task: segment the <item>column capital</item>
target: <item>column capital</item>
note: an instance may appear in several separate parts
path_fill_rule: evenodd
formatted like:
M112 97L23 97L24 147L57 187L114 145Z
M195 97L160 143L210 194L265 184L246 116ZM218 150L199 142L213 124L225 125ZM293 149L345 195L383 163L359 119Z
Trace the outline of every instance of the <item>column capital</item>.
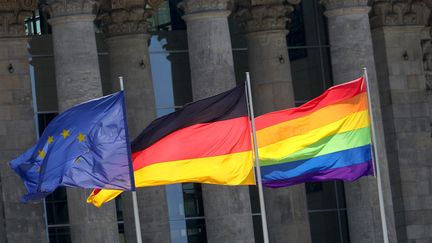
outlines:
M372 14L370 20L372 28L387 26L415 25L425 26L428 24L429 18L431 12L427 5L424 1L414 1L402 0L398 1L382 0L374 0L372 7Z
M32 16L32 12L37 8L37 0L4 0L0 2L0 37L19 37L25 35L25 19Z
M63 17L75 15L95 15L96 11L99 6L99 2L96 0L47 0L46 4L43 9L50 14L52 18L59 17Z
M326 9L327 10L323 13L328 17L337 16L341 15L360 14L366 14L370 11L370 7L368 5L368 0L321 0L320 3L324 5Z
M248 33L274 30L283 31L287 32L286 27L286 23L290 21L288 15L294 11L295 5L299 4L301 0L262 0L258 1L249 0L245 1L240 1L238 5L239 5L239 9L236 14L236 18L240 21L240 25L245 32Z
M232 2L231 0L184 0L178 4L178 7L184 11L185 13L185 17L190 16L188 15L207 13L212 14L210 13L221 12L225 13L227 14L222 14L227 16L229 15L229 11L230 5ZM217 14L215 15L219 15L221 14Z
M152 9L156 9L160 7L160 5L165 1L163 0L126 0L128 1L122 0L111 0L111 5L112 9L130 9L134 7L144 7L145 5L149 5Z
M153 15L156 9L159 8L163 1L164 0L133 0L129 1L115 0L111 0L111 11L104 11L98 18L100 21L101 26L105 33L110 36L114 36L140 33L141 34L147 33L151 25L151 21L149 20Z

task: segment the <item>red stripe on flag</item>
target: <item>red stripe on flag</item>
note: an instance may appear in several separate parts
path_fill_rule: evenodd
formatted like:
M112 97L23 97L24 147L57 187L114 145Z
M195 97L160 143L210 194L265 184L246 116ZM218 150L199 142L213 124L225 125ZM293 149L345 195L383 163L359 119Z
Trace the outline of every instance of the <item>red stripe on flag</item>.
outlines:
M198 124L187 127L176 131L163 138L151 146L144 150L133 153L132 155L134 170L156 163L208 157L223 155L234 153L247 151L251 149L251 145L249 124L247 116L237 118L209 123Z
M102 189L94 189L92 193L92 195L95 195L99 193Z
M260 116L256 118L256 129L259 130L283 122L305 116L313 112L322 108L351 98L361 93L366 92L366 88L363 76L361 78L340 85L334 86L325 91L323 94L299 107L286 110L283 110L265 114Z

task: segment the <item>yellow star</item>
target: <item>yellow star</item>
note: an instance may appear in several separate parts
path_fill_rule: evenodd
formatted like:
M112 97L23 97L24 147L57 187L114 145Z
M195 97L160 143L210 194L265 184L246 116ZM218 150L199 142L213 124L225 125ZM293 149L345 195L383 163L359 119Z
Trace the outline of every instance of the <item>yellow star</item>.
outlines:
M41 169L41 167L39 165L37 168L37 172L39 173Z
M46 155L44 150L39 150L38 157L42 158L43 160L45 156Z
M69 135L70 137L70 131L68 130L63 129L62 133L60 134L66 139Z
M79 133L79 135L77 137L78 142L82 142L85 141L85 135L84 135L81 133Z
M49 136L48 139L48 144L50 144L54 142L54 137L53 136Z

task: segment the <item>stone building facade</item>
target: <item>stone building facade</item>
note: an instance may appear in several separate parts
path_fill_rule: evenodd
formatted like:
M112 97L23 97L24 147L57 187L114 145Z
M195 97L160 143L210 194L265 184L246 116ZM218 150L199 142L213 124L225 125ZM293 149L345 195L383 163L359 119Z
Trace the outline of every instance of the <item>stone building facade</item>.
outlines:
M98 209L84 202L89 191L78 189L60 189L40 203L22 204L18 201L24 190L21 181L8 167L8 162L33 144L48 122L58 113L77 103L119 90L118 77L124 76L130 137L134 137L153 119L189 102L225 91L244 81L246 71L250 71L255 109L258 114L296 106L315 97L332 85L349 81L361 76L363 66L368 70L376 129L379 164L386 219L380 218L377 179L371 176L351 183L336 182L310 183L279 189L265 189L264 194L266 205L270 242L309 243L383 243L383 234L387 234L391 243L432 243L432 40L430 28L432 1L425 0L138 0L0 0L0 242L65 242L136 242L131 194L127 193ZM138 196L143 242L167 242L180 243L263 242L256 187L230 187L186 183L182 184L139 189ZM382 220L386 220L387 232L382 231Z

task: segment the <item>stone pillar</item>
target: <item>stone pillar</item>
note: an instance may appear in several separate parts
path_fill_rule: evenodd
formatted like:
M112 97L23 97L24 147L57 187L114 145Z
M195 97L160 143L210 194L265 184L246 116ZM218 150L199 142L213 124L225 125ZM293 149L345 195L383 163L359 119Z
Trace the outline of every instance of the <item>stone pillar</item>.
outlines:
M59 110L62 111L78 103L102 96L101 82L93 21L95 17L96 2L92 0L48 0L47 10L51 17L49 22L52 27L53 35L52 33L56 75L57 91L59 106ZM69 221L71 229L71 235L72 241L76 243L80 242L111 243L118 242L119 238L118 233L115 206L114 201L107 203L101 208L97 208L90 204L86 204L86 199L91 191L77 188L68 188L67 190Z
M187 34L189 50L189 55L193 95L194 100L208 97L223 92L232 88L236 85L232 51L231 42L227 17L231 14L228 8L229 0L184 0L180 6L184 10L185 14L182 18L186 21L187 27Z
M431 80L432 62L431 38L429 34L428 20L430 15L430 9L426 6L425 1L374 1L371 20L372 34L381 97L386 98L381 101L383 113L384 127L390 171L390 179L392 183L393 198L398 242L426 242L432 240L432 216L431 212L432 204L427 201L432 198L430 174L432 167L430 162L432 145L431 132L431 113L429 109L432 105L428 99L427 80Z
M372 100L371 101L375 118L375 127L377 134L377 141L379 164L382 178L381 182L384 189L384 200L386 211L386 217L390 242L396 242L395 224L393 213L393 206L391 189L389 179L389 172L384 137L379 93L378 92L378 85L372 46L371 34L368 15L370 8L367 4L367 0L321 0L326 8L325 14L328 19L328 25L330 46L330 50L334 83L338 84L350 81L361 76L362 72L361 68L365 67L368 69ZM383 242L383 235L381 224L376 178L374 177L364 177L352 183L345 183L345 189L350 239L352 243L370 243Z
M147 32L150 25L148 18L152 15L152 10L145 10L145 0L135 0L133 1L111 1L112 11L103 16L104 30L107 35L107 42L109 50L111 77L111 83L114 91L119 90L119 76L124 76L125 93L128 118L129 134L132 141L156 116L155 100L153 88L151 69L148 47L151 35ZM164 186L155 187L139 188L137 193L143 241L149 243L157 243L170 242L170 234L169 219L166 195ZM122 193L123 216L125 227L125 242L136 242L136 236L131 193ZM153 9L158 8L158 1L151 2Z
M185 12L184 19L187 25L187 31L189 50L189 56L191 72L193 98L196 100L214 95L230 89L236 85L233 61L232 48L227 17L231 13L228 9L228 4L229 0L184 0L181 6ZM248 187L244 186L231 187L227 186L209 185L202 184L202 189L207 236L208 243L214 243L227 242L250 243L254 243L254 235L249 192Z
M294 9L294 5L300 1L292 1L288 4L280 0L268 0L257 3L246 1L241 5L237 16L246 35L248 46L249 64L255 109L258 115L268 112L294 107L294 98L290 64L286 37L288 33L286 27L287 17ZM306 242L311 242L305 188L304 184L291 187L275 189L265 188L264 190L270 241L275 243L280 242L291 242L295 243Z
M1 180L0 193L1 197L0 204L0 242L48 242L44 218L44 207L43 202L23 204L19 200L26 192L22 181L9 166L9 162L31 147L36 142L35 123L32 102L32 92L29 71L29 57L27 48L28 40L25 36L24 25L24 20L32 15L31 11L35 9L38 1L10 1L0 3L0 163L0 176Z

